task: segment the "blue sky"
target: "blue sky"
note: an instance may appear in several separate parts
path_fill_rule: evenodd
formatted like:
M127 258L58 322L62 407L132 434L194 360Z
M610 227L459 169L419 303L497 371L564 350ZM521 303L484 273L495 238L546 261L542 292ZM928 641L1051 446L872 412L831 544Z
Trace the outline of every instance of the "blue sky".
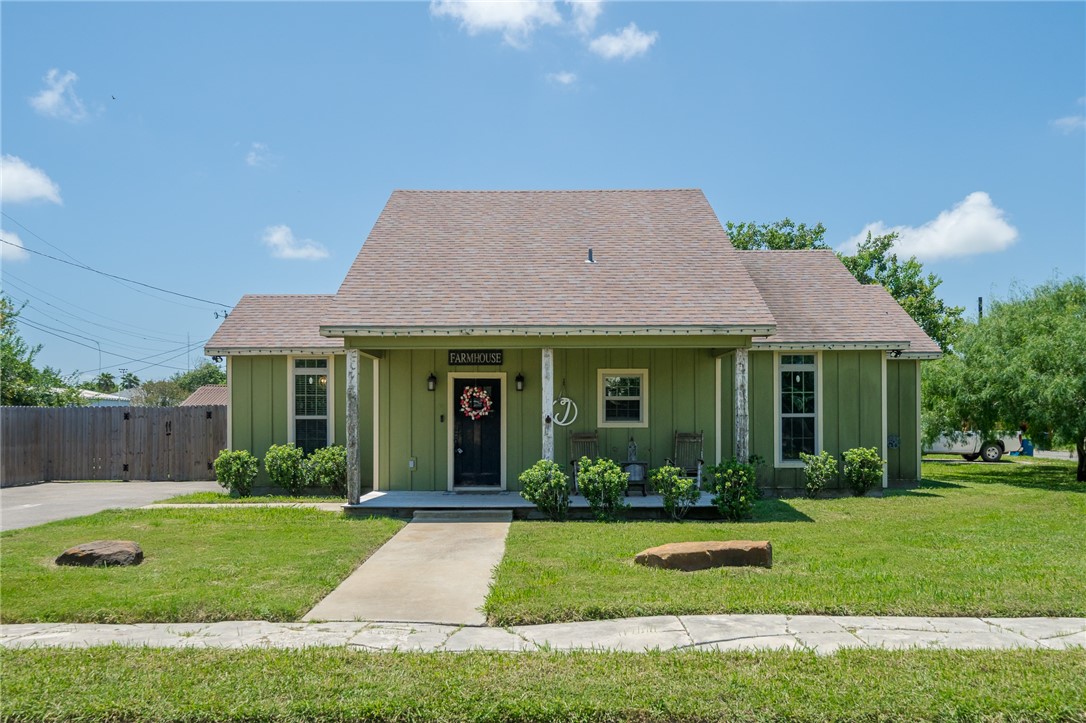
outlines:
M2 68L3 238L14 244L227 306L246 293L333 293L392 189L702 188L722 220L823 222L829 243L842 246L867 229L899 229L903 248L944 279L943 297L974 312L977 296L1005 295L1013 281L1029 285L1086 272L1086 9L1083 3L463 3L445 0L433 3L2 3ZM27 306L25 338L45 346L39 359L64 371L94 375L101 366L156 379L195 362L223 307L149 292L4 245L3 289Z

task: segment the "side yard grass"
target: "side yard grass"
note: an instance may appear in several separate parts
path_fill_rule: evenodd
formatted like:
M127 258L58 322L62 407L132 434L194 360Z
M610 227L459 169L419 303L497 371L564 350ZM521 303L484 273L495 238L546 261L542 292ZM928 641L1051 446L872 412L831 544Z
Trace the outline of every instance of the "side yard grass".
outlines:
M318 495L306 496L262 495L247 497L236 497L224 492L196 492L179 495L158 501L152 504L241 504L268 503L296 503L333 502L346 503L345 498L338 496Z
M1086 526L1086 485L1075 482L1073 465L1060 461L1031 459L994 464L931 461L924 464L925 483L915 490L890 490L881 498L761 500L756 507L754 521L736 524L695 522L635 522L614 524L533 522L514 522L485 609L492 624L507 625L665 614L745 613L930 615L935 616L1080 616L1086 614ZM687 573L649 569L634 565L631 558L643 549L672 541L770 539L774 558L772 569L728 568Z
M713 652L599 653L367 653L335 648L296 650L167 650L110 647L80 650L44 649L0 652L4 673L0 689L0 717L6 721L208 720L223 721L397 720L548 721L796 721L849 720L862 721L1081 721L1086 715L1086 651L843 651L828 657L792 652L723 653Z
M308 509L282 508L245 509L167 509L115 510L0 534L0 622L97 622L101 623L186 622L256 619L275 621L297 620L404 524L390 519L349 519L337 514ZM146 558L140 566L103 568L58 567L53 559L69 546L101 539L130 539L141 545Z

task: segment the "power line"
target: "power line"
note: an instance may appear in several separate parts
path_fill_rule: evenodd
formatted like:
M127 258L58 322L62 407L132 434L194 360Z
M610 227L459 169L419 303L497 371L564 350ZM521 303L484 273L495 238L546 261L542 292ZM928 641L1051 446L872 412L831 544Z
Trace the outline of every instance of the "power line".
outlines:
M58 330L38 324L20 317L15 317L16 322L42 332L74 344L93 350L98 351L98 347L89 345L71 338L65 334L75 335L63 330ZM102 353L124 360L117 364L104 366L100 369L108 369L120 366L127 363L143 363L177 350L173 349L142 358L134 358L108 351L102 349ZM198 347L208 340L206 339L195 344L184 347L181 353L162 361L167 361L188 352L192 349ZM186 371L185 369L164 364L152 363L147 367L159 366L180 371Z
M5 239L0 239L2 243L51 260L98 274L108 278L117 279L176 296L223 308L230 308L230 305L168 290L163 288L99 270L83 264L73 262L13 243Z

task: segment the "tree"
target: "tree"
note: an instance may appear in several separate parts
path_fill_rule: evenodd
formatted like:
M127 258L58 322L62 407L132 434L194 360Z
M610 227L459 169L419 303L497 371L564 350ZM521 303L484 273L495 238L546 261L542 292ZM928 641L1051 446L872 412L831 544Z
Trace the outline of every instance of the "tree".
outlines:
M186 399L189 393L174 380L144 381L132 399L132 403L137 406L144 406L165 407L176 406Z
M855 254L836 253L842 262L861 284L881 284L928 335L946 352L961 326L964 308L947 306L937 295L937 290L943 281L933 273L924 274L922 265L914 256L902 262L892 250L897 236L893 233L875 237L869 232L865 241L860 243ZM829 249L824 240L825 228L821 223L811 227L785 219L771 224L739 223L727 222L726 228L734 246L741 250L764 249L779 250L802 249Z
M83 403L77 391L60 375L59 371L47 366L39 370L33 363L42 346L30 347L21 336L15 323L21 310L5 295L0 295L0 406L61 406L78 405Z
M125 371L122 375L120 385L121 388L127 390L140 386L140 378L133 373Z
M111 393L118 390L118 386L114 377L110 372L102 372L90 383L90 388L105 393Z
M925 395L932 400L924 414L929 424L949 430L959 429L963 422L979 433L986 435L1025 424L1035 442L1074 444L1078 453L1077 481L1086 483L1086 286L1082 276L1061 283L1050 282L1028 291L1016 291L1008 300L995 302L985 317L964 328L951 353L925 374Z
M215 363L205 360L192 370L176 374L170 379L190 394L202 385L226 385L226 372Z

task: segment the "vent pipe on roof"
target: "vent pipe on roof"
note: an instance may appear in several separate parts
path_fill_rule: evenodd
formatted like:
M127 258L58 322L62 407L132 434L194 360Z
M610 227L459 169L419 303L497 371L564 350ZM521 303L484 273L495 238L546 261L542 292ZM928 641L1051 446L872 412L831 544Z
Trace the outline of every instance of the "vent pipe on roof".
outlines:
M587 258L585 262L586 263L594 264L595 262L593 254L593 249L589 247Z

